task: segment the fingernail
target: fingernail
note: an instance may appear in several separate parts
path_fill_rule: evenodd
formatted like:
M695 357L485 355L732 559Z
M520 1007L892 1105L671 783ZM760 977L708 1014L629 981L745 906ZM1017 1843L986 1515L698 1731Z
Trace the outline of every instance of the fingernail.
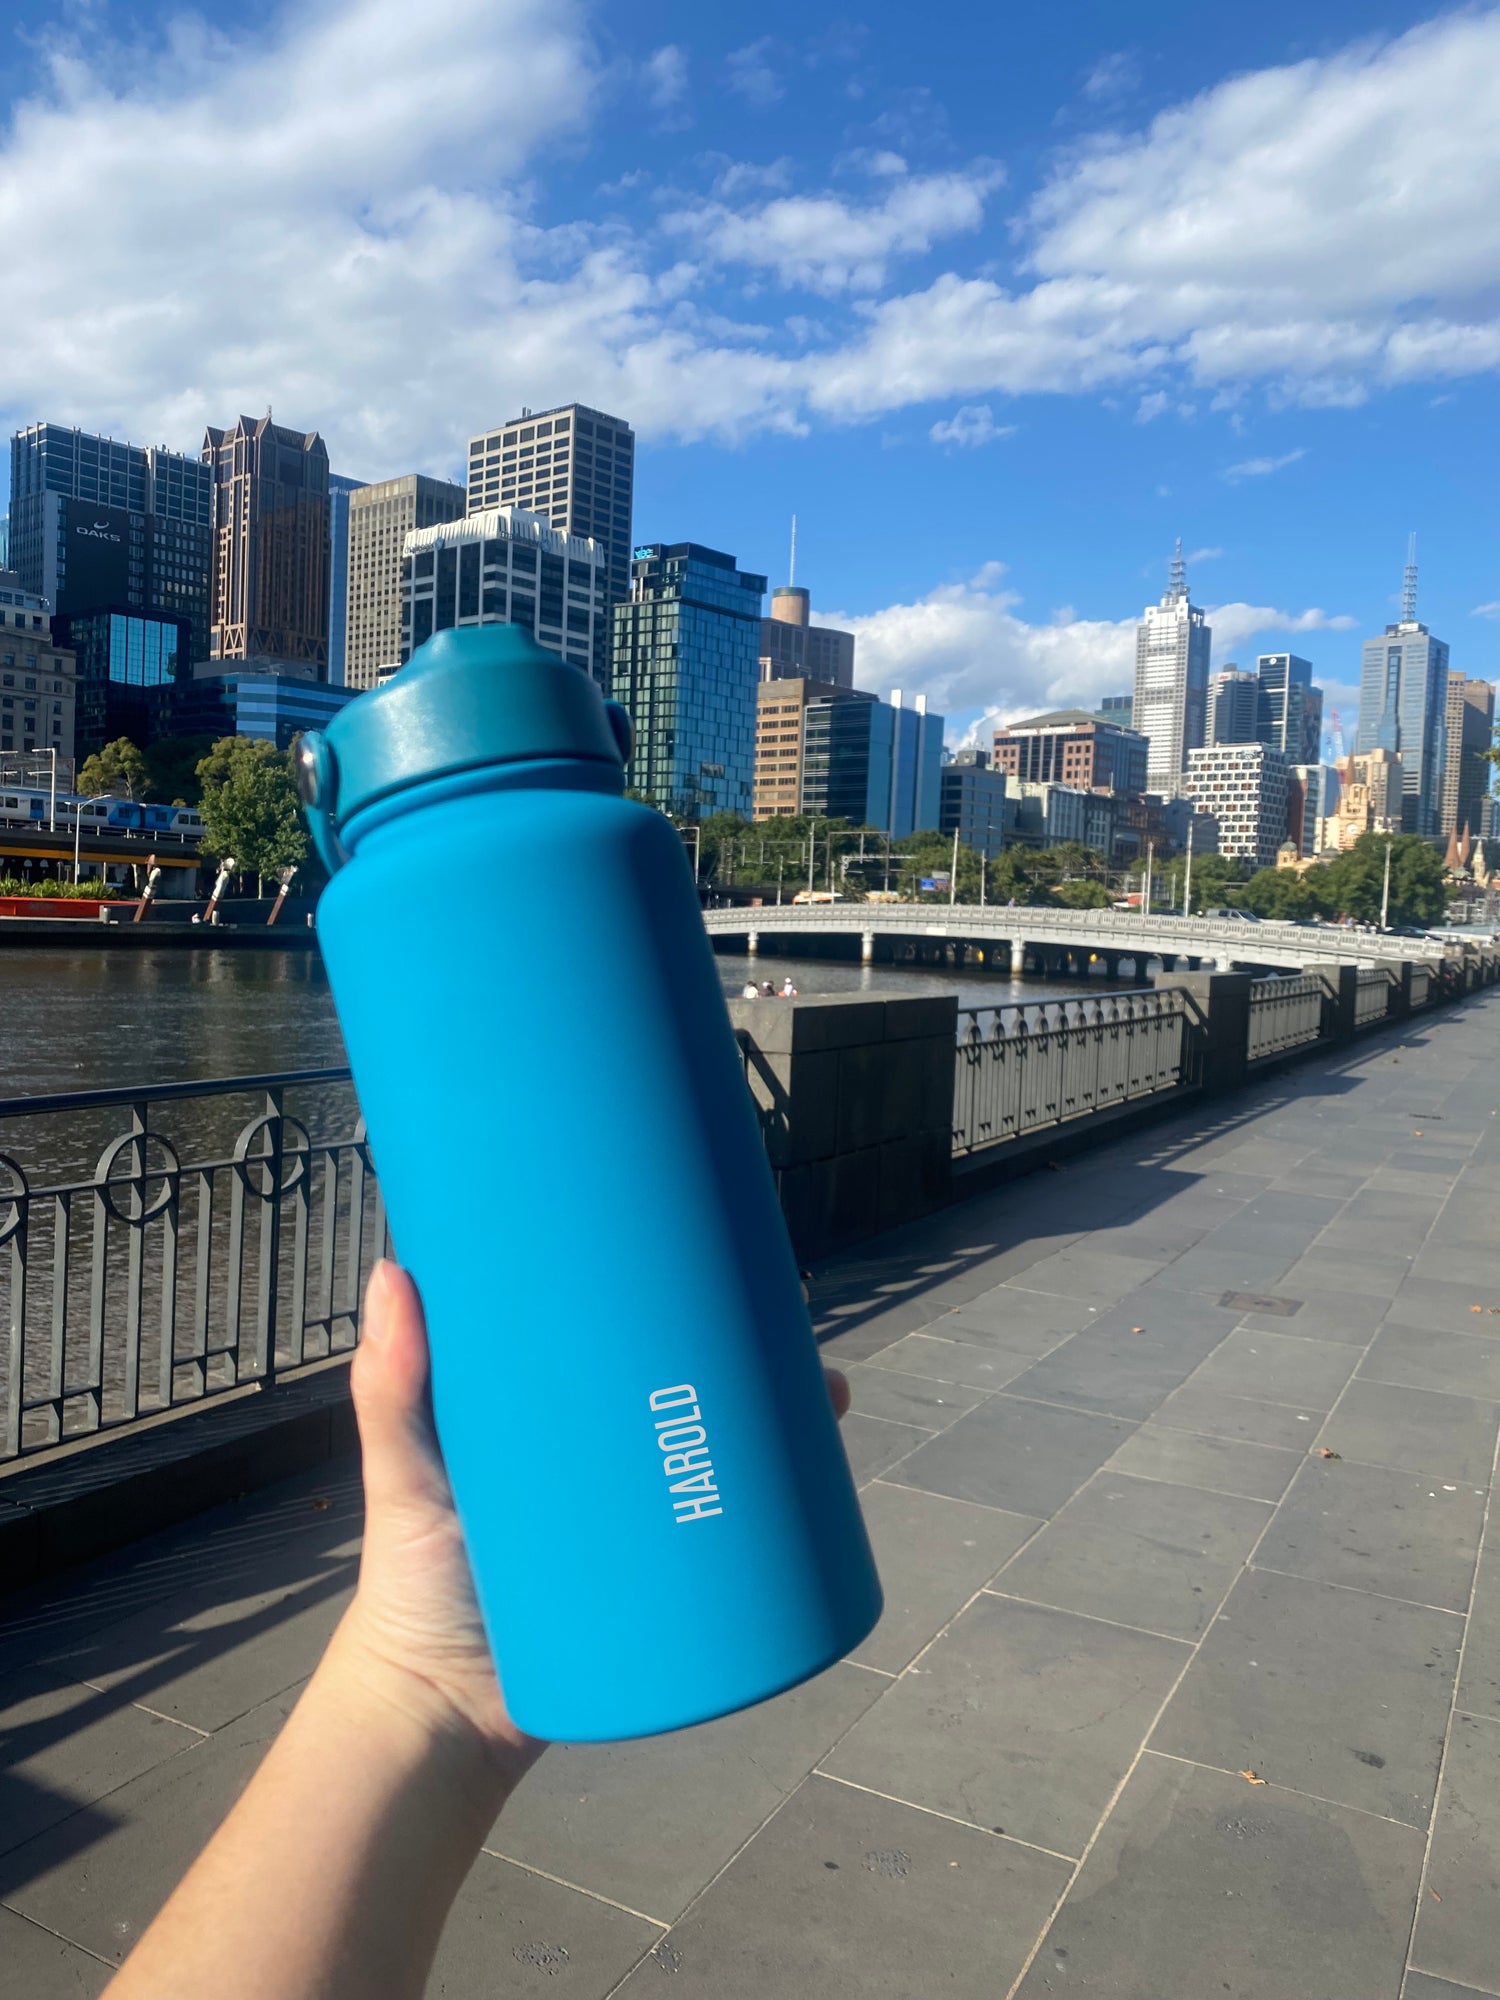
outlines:
M361 1339L378 1346L388 1337L389 1329L390 1267L387 1259L377 1259L372 1268L365 1296L365 1309L361 1325Z

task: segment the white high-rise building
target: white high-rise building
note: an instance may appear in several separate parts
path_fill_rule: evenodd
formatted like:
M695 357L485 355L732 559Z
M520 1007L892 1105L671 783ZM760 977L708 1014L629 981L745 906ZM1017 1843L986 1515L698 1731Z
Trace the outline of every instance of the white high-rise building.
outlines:
M1179 538L1172 564L1168 588L1158 605L1147 608L1138 627L1132 727L1148 738L1148 790L1170 798L1182 794L1188 753L1204 744L1208 674L1212 636L1203 611L1190 603Z
M401 562L402 621L400 659L403 666L418 647L439 630L493 623L516 623L531 633L540 645L590 673L599 654L598 628L608 622L606 549L597 541L553 530L538 514L506 506L408 532Z
M1200 747L1190 750L1184 787L1196 812L1212 814L1219 828L1218 852L1225 857L1246 860L1255 868L1272 867L1288 832L1288 762L1282 753L1267 745L1250 743Z

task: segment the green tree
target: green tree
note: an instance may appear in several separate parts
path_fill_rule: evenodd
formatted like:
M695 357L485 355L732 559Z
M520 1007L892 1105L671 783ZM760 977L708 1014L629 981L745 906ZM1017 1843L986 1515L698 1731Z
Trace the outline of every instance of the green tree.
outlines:
M1418 834L1391 836L1372 832L1361 835L1353 847L1336 857L1323 872L1322 887L1332 909L1359 922L1380 922L1387 847L1390 851L1389 921L1394 924L1425 925L1440 921L1447 903L1442 856Z
M1065 907L1083 909L1109 907L1114 900L1107 885L1102 880L1073 878L1057 883L1054 892L1057 902Z
M146 796L149 783L149 771L146 757L129 737L119 737L86 758L78 774L79 791L85 795L113 794L133 801Z
M147 797L187 806L197 806L201 797L201 783L198 776L198 766L211 751L215 739L208 735L163 738L147 746L144 753L148 774Z
M1262 918L1286 921L1326 916L1332 913L1322 868L1314 868L1301 875L1290 869L1263 868L1253 875L1240 893L1241 905Z
M1243 906L1243 889L1249 872L1244 863L1218 854L1200 852L1193 855L1191 882L1191 913L1200 914L1207 909ZM1182 911L1187 857L1179 856L1154 873L1162 887L1153 886L1153 902L1159 907ZM1143 877L1143 864L1137 864L1132 872L1131 888L1139 890Z
M231 737L217 740L197 767L205 829L202 845L205 856L218 859L232 855L238 871L256 873L263 894L265 877L287 867L302 866L309 847L296 791L291 756L265 741Z

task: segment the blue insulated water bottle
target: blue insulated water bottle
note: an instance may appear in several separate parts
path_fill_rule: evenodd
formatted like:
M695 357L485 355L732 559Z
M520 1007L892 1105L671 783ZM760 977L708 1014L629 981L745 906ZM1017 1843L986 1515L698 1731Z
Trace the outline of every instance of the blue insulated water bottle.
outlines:
M682 842L666 818L621 796L631 725L589 678L508 625L439 633L387 685L348 704L323 735L302 738L298 771L314 840L332 876L318 910L319 936L399 1256L421 1287L431 1340L435 1418L503 1691L517 1725L547 1739L613 1740L677 1728L748 1706L819 1673L867 1634L881 1611L880 1589Z

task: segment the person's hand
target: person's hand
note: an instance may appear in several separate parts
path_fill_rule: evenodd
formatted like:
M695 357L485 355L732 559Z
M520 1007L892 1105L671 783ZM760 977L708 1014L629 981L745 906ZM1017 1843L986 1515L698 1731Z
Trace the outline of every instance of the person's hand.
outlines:
M468 1562L430 1412L428 1347L421 1302L411 1277L394 1264L383 1260L374 1267L366 1294L362 1338L352 1366L352 1389L362 1448L366 1514L358 1589L334 1645L364 1685L478 1759L481 1768L506 1792L546 1746L515 1728L505 1709L478 1609ZM829 1395L840 1418L849 1407L850 1389L843 1374L828 1370Z

